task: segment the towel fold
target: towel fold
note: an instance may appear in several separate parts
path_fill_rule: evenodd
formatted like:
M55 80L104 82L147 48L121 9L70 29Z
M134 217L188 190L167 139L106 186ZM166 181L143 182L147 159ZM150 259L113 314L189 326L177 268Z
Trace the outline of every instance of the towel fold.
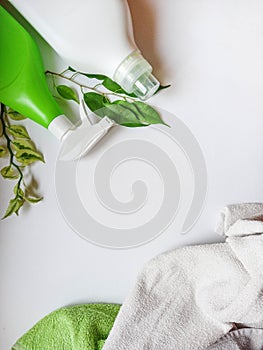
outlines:
M242 324L246 327L263 327L263 228L263 204L254 203L228 206L221 213L217 231L227 236L226 243L183 247L161 255L148 262L138 277L135 286L121 308L103 350L191 350L205 349L213 344L221 337L230 331L237 323Z
M223 337L210 347L206 350L263 350L263 329L244 328L242 329L238 329L230 332Z
M62 308L53 312L45 317L41 320L23 336L17 342L12 348L12 350L97 350L101 350L112 326L120 307L119 305L109 304L87 304Z
M231 236L232 234L239 235L239 231L235 232L235 230L229 229L235 227L232 225L242 219L244 232L248 229L252 230L251 229L250 224L246 219L252 218L261 214L263 214L263 203L242 203L240 204L235 204L229 205L222 209L222 210L219 214L219 219L217 223L215 231L219 234L225 236Z

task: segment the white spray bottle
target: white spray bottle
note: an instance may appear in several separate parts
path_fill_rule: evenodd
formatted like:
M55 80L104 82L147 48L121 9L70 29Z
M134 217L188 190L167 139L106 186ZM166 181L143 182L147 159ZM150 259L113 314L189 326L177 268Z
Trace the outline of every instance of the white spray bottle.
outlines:
M128 5L126 0L76 0L72 1L68 0L63 1L55 0L11 0L11 2L17 9L33 26L64 60L69 65L73 67L77 71L89 73L102 73L112 78L121 85L123 89L129 93L133 93L138 97L142 99L147 99L155 93L159 86L159 82L152 74L152 67L143 57L140 53L134 41L131 18Z

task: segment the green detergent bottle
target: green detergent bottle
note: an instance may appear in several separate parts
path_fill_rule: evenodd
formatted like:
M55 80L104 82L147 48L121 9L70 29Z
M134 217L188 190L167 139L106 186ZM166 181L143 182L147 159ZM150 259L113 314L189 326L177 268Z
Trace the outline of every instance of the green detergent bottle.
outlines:
M47 84L42 59L36 43L27 31L0 5L0 102L4 104L48 129L52 133L61 141L67 141L64 147L65 160L75 159L87 153L107 131L114 124L107 117L99 123L91 127L90 123L83 123L77 129L63 113L60 107L52 96Z

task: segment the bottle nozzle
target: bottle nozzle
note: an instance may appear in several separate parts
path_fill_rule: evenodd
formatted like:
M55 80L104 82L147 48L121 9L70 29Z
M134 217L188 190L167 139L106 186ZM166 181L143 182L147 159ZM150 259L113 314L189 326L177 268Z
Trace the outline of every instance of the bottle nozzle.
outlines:
M143 100L145 100L152 96L157 90L160 84L158 80L150 73L151 74L144 73L138 78L134 84L133 91L136 96Z
M128 56L124 59L117 69L114 74L114 78L122 87L127 93L134 93L138 97L143 100L145 100L152 96L157 90L160 84L158 80L152 75L152 68L150 64L143 58L139 51L134 51Z

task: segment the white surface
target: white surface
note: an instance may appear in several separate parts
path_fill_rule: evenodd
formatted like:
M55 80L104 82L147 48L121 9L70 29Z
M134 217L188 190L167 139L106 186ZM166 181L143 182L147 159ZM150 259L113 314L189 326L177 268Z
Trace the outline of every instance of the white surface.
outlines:
M164 83L172 83L170 89L153 98L150 102L176 114L191 130L199 142L205 156L208 172L208 194L205 208L198 222L191 232L183 236L170 231L163 234L149 244L135 249L118 251L101 248L84 241L67 226L57 206L54 183L54 169L58 143L54 137L41 127L26 121L29 131L38 146L45 153L46 164L36 164L32 169L40 185L39 191L46 197L43 202L22 211L19 218L13 217L0 223L0 350L8 350L14 341L43 316L61 306L93 301L122 302L143 263L160 252L186 244L212 242L220 240L213 230L218 211L228 203L248 201L261 201L263 190L262 172L263 168L263 141L262 137L263 93L263 44L262 37L263 27L262 16L263 4L260 0L250 2L243 0L237 2L233 0L209 1L180 0L152 1L130 0L135 24L135 36L142 51L153 65L157 76ZM1 179L1 213L3 213L11 194L11 186ZM46 60L49 64L48 68L58 69L55 55L45 46Z
M183 122L172 113L158 109L162 117L171 127L160 125L154 125L147 128L125 128L116 126L87 155L76 162L57 161L55 176L56 191L60 207L67 222L76 232L90 241L101 246L116 248L125 248L137 246L147 242L168 229L174 233L179 232L185 233L189 231L199 216L204 203L207 185L206 167L203 155L198 143ZM60 151L64 153L64 144ZM96 128L102 121L91 128ZM67 141L65 145L67 149L69 145Z

